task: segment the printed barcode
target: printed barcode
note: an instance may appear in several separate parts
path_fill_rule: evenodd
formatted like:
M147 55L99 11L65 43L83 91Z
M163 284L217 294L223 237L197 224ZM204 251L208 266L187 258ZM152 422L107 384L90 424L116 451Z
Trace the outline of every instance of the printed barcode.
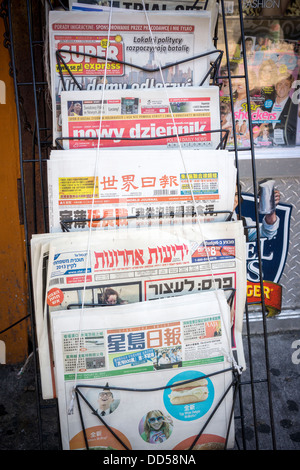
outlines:
M63 277L61 278L53 279L49 281L49 286L54 285L60 284L64 284L65 282L64 278Z
M175 190L166 190L160 189L162 190L154 190L154 195L173 195L177 194L177 191Z

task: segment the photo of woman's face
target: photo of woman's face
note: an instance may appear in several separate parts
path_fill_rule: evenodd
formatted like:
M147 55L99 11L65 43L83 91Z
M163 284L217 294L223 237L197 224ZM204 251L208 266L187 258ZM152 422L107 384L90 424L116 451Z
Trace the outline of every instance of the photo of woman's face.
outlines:
M112 294L114 295L109 295L106 300L106 303L110 305L115 305L117 302L117 295Z
M153 415L148 418L148 422L151 428L152 428L157 431L160 429L164 421L164 419L162 415L157 416Z

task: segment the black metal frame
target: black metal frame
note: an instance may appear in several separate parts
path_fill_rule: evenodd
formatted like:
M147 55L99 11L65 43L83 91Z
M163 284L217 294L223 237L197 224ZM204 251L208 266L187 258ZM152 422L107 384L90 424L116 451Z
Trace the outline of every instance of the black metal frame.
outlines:
M29 315L31 319L31 327L34 357L35 357L38 421L40 440L40 448L44 450L43 433L43 408L50 406L44 404L41 398L35 329L31 275L30 241L32 233L39 232L47 232L48 227L47 214L47 197L45 167L52 146L51 141L51 134L52 130L49 118L45 109L46 94L48 85L44 76L39 81L36 74L38 63L36 57L36 48L44 46L43 20L32 16L33 4L32 0L22 0L26 3L27 21L29 48L29 61L25 65L30 71L31 79L27 81L19 81L20 62L16 63L15 50L17 46L15 39L16 28L15 19L19 12L14 12L12 8L13 0L2 1L1 15L5 22L6 28L6 44L10 51L11 57L11 67L14 83L19 136L19 147L21 178L21 186L22 206L24 221L28 282ZM245 389L250 390L252 409L253 426L255 434L256 450L260 447L258 432L258 426L256 394L256 385L262 383L266 384L267 390L265 407L269 410L270 423L272 438L272 449L276 450L276 443L272 402L265 302L263 297L261 302L262 312L263 338L265 355L266 377L261 379L255 377L254 366L255 360L252 356L251 336L248 307L245 305L245 318L247 333L249 380L245 381L238 379L238 389L234 392L239 394L239 405L235 413L235 421L240 423L242 432L242 441L243 449L247 451L247 442L245 436L245 423L243 393ZM256 167L251 122L251 115L249 112L250 148L237 148L234 118L233 120L234 140L234 148L237 171L239 182L239 163L238 152L245 150L250 150L251 154L252 176L255 200L257 201ZM245 75L234 76L227 64L230 89L230 97L232 110L233 102L231 80L235 78L245 78L248 105L250 101L247 67L247 58L243 56ZM22 98L25 92L30 93L34 104L35 113L31 124L23 109ZM32 187L29 191L25 173L29 166L32 170L34 185L33 193L38 190L41 198L39 202L42 210L38 212L37 199L32 199ZM24 136L31 131L32 141L32 158L24 158ZM225 54L229 58L226 19L224 5L224 0L220 0L225 41ZM245 45L242 4L239 0L239 19L243 50L245 50ZM263 284L260 245L258 242L258 252L261 290L263 293ZM34 220L29 222L28 208L33 205L35 209ZM259 242L258 217L258 208L256 202L255 209L257 234ZM34 39L34 27L40 22L39 34L38 39ZM58 413L56 400L52 400L50 404L53 408L53 413ZM239 200L241 201L240 189L238 186ZM242 448L237 442L237 449ZM239 201L239 212L241 206Z
M230 411L226 436L224 446L224 450L226 450L233 417L235 401L236 401L238 389L240 384L240 373L234 368L228 368L217 372L188 380L178 382L177 385L189 384L199 379L199 378L204 379L231 371L233 376L232 380L211 412L190 446L188 450L193 450L198 440L213 417L232 388L233 388L233 397L232 406ZM85 428L80 399L91 409L93 414L98 417L99 420L119 442L124 448L124 450L130 450L127 446L111 428L81 392L81 389L86 388L91 388L103 390L108 389L107 385L105 386L96 386L80 384L75 386L75 395L80 417L86 450L89 450L89 446ZM139 389L126 387L117 387L109 386L109 390L120 390L130 392L146 393L160 391L170 388L173 385L166 385L168 386L146 389Z

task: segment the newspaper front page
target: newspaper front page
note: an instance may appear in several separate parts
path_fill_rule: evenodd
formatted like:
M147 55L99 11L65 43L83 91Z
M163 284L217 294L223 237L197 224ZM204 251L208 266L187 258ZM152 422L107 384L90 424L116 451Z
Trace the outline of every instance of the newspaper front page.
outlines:
M211 37L211 46L214 50L214 45L215 30L219 13L219 2L215 0L197 1L183 0L180 2L176 2L168 0L165 1L161 0L145 2L137 2L117 1L113 0L113 8L118 8L121 12L123 9L138 10L143 11L146 15L150 11L163 11L167 10L188 11L196 11L203 10L211 12L211 25L210 29ZM111 2L106 0L100 1L102 0L97 1L97 6L94 1L81 3L76 1L70 0L69 3L69 9L75 11L101 11L111 8Z
M62 133L61 144L63 149L96 148L116 147L121 148L134 147L153 148L175 148L179 146L186 148L217 149L226 133L220 131L219 88L215 86L210 87L168 88L147 91L140 89L135 90L93 91L83 91L61 92Z
M103 86L103 79L106 78L105 90L143 89L167 87L185 87L209 83L209 78L205 79L209 66L209 53L203 57L197 56L211 51L210 29L211 25L211 11L167 11L149 12L147 17L140 11L121 10L117 9L102 11L96 14L92 12L49 11L49 40L52 102L53 106L53 145L57 137L61 137L61 111L60 96L62 91L83 90L101 90ZM159 68L166 66L163 71ZM148 20L151 26L149 31Z
M118 150L89 150L52 151L47 165L48 175L49 223L51 232L62 232L64 227L70 231L120 229L150 227L161 225L179 225L189 222L197 223L197 219L208 222L224 221L230 218L233 209L235 193L236 170L233 153L223 150L207 150L200 152L192 150L143 150L142 154L138 151L123 150L121 155Z
M51 317L51 333L54 350L55 370L63 447L64 451L86 449L83 433L84 428L89 449L100 450L188 450L196 440L193 450L209 449L224 449L232 405L232 375L230 357L230 311L223 291L215 291L178 298L165 299L139 304L115 306L108 308L83 309L81 317L73 311L52 312ZM226 448L232 448L234 444L234 427L232 423ZM72 393L75 388L82 393L72 406ZM197 436L204 426L204 432L197 441ZM79 406L81 412L82 422L80 421ZM225 399L221 399L228 389ZM222 405L216 407L220 400Z
M219 6L216 0L201 1L197 2L188 0L183 0L180 2L175 2L171 0L161 0L144 2L129 2L121 0L121 1L113 0L113 8L118 8L140 10L152 11L177 10L183 11L184 10L209 10L217 14ZM96 10L105 6L110 5L111 2L106 0L100 0L96 2L93 0L82 2L75 0L69 0L69 9L78 11L86 9L90 11L95 9ZM214 26L217 19L214 19Z
M122 305L196 293L207 290L224 289L227 297L233 299L231 305L231 323L232 345L238 356L238 363L245 368L241 334L246 296L246 276L245 265L246 247L242 221L202 224L201 231L198 225L177 227L166 227L126 231L120 230L64 233L60 234L49 234L49 238L44 240L49 255L46 288L45 309L39 304L40 309L36 311L36 321L40 324L39 353L43 394L44 398L55 397L55 385L53 381L53 365L51 349L47 340L49 331L49 314L56 311L76 309L79 313L82 306L89 307L99 306L103 309L108 305Z

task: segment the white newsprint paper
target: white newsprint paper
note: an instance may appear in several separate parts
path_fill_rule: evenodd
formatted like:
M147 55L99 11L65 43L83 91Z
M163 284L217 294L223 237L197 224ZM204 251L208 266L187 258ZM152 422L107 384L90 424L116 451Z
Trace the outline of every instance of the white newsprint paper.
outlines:
M63 149L98 148L108 148L112 147L125 148L175 148L179 146L186 148L216 149L220 145L223 135L220 124L219 88L215 86L208 87L166 88L143 90L142 89L105 91L104 97L102 91L62 91L61 96L62 138L58 141Z
M61 91L84 90L102 90L104 76L105 78L105 90L120 90L140 88L145 91L150 88L199 86L209 84L209 77L206 78L209 68L211 45L210 31L211 27L211 11L164 11L148 12L147 18L144 12L113 8L112 10L97 12L49 11L49 42L51 89L53 108L53 144L61 134L61 118L60 99ZM205 52L206 56L198 57Z
M172 10L187 11L191 10L195 11L199 10L203 10L211 12L211 39L213 44L215 34L215 30L219 12L219 3L215 0L196 1L190 0L183 0L180 2L175 2L171 0L161 0L145 2L137 2L113 0L113 8L119 8L121 12L125 9L144 11L147 15L149 11L159 11ZM108 0L98 0L96 5L93 0L82 3L75 0L69 0L69 9L75 11L101 11L111 8L111 2Z
M209 290L223 289L230 300L232 348L237 355L239 365L245 368L242 340L241 336L246 295L246 246L242 221L207 224L186 226L174 227L165 227L135 230L86 231L44 235L33 244L33 248L39 249L45 258L34 271L36 279L44 279L45 283L43 290L40 284L33 286L39 290L35 295L38 300L35 304L37 308L35 312L39 335L38 342L43 398L50 398L56 395L53 368L52 346L49 342L49 315L54 311L75 310L79 313L83 306L105 308L112 305L122 305L192 294ZM47 265L47 279L42 277L42 267ZM44 299L41 292L45 292Z
M142 2L144 1L137 1L133 2L124 0L119 1L117 0L113 0L113 7L118 8L140 10L152 11L177 10L183 11L186 10L191 10L196 11L205 9L213 12L218 11L219 6L217 0L200 1L196 2L192 0L183 0L180 2L175 2L171 0L157 0ZM84 3L77 0L69 0L69 9L72 10L82 11L87 10L96 10L100 9L104 6L110 5L110 0L96 0L85 1ZM213 24L215 25L216 20L215 20Z
M229 220L233 211L236 175L236 170L233 153L225 150L144 150L138 151L103 149L99 153L95 150L53 150L47 163L48 175L49 214L50 232L93 230L102 230L150 227L161 225L179 225L198 221L213 222Z
M228 429L230 430L226 448L234 446L234 427L230 418L233 403L232 370L230 360L230 311L223 291L212 291L178 298L164 299L136 304L115 306L104 308L85 309L80 313L71 310L51 313L51 329L55 366L55 372L63 450L146 450L151 451L174 450L189 450L194 443L193 449L224 449ZM78 401L71 395L76 392Z

